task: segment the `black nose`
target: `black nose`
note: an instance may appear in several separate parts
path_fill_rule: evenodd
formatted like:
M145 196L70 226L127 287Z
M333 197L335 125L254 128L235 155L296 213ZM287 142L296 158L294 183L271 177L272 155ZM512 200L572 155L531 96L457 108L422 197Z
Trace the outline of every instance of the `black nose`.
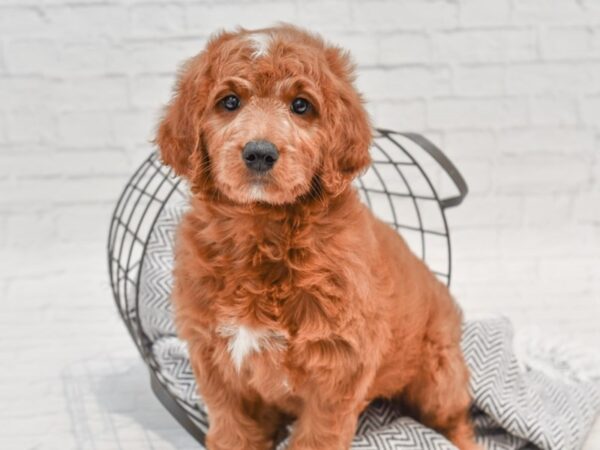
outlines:
M245 163L248 168L257 172L265 172L271 169L279 157L278 151L274 144L265 140L249 141L243 148L242 157Z

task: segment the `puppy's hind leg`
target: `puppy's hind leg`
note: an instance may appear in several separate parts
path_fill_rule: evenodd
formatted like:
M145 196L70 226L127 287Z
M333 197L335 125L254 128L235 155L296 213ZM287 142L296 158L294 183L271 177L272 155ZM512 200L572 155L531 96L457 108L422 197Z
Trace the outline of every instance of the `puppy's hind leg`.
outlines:
M425 425L437 430L443 434L461 450L477 450L481 448L475 443L473 429L469 415L469 409L471 400L468 388L468 371L458 344L448 347L440 347L436 342L426 341L423 366L421 371L405 389L402 398L404 404L415 418Z

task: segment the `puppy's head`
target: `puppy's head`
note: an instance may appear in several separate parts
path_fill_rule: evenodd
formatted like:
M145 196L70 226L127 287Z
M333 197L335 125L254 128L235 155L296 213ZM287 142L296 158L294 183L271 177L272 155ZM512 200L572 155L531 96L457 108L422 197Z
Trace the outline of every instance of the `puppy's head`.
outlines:
M359 95L352 86L353 79L352 66L346 53L335 47L328 46L319 38L293 27L285 25L256 31L241 30L234 33L222 33L212 38L204 51L187 62L178 80L176 92L158 129L157 140L164 162L190 181L195 192L204 191L217 192L237 203L289 204L316 195L338 195L370 161L368 149L371 139L371 128Z

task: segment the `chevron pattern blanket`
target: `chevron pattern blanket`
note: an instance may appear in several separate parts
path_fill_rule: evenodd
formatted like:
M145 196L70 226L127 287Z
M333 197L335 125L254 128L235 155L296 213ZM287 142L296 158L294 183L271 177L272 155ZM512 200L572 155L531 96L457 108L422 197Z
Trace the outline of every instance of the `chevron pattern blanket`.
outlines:
M558 346L535 346L518 359L514 350L513 331L509 321L504 317L465 322L463 332L462 347L471 372L471 388L474 400L472 410L478 440L484 448L503 450L528 449L568 450L581 448L600 409L600 374L579 369L575 360L569 360ZM147 336L153 341L153 350L162 378L167 380L170 392L188 406L189 416L201 429L207 430L208 420L202 399L198 396L185 345L175 335L169 298L172 283L173 245L174 232L183 210L182 203L166 207L158 220L150 239L142 269L139 309L141 323ZM361 416L352 448L368 450L383 449L451 449L456 448L438 433L405 416L385 400L377 400L371 404ZM278 445L278 450L286 448L285 440Z

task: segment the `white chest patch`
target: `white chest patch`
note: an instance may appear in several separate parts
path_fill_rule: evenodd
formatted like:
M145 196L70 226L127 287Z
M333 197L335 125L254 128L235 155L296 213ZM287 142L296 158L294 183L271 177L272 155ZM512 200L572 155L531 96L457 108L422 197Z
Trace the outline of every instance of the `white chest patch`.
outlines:
M248 38L251 44L254 51L252 55L255 59L260 57L266 55L268 51L271 38L270 34L262 32L257 32L249 35Z
M228 338L228 349L234 365L239 372L246 357L250 354L264 350L277 350L285 347L285 340L284 336L269 330L250 328L244 325L224 324L217 329L218 334L224 337Z

